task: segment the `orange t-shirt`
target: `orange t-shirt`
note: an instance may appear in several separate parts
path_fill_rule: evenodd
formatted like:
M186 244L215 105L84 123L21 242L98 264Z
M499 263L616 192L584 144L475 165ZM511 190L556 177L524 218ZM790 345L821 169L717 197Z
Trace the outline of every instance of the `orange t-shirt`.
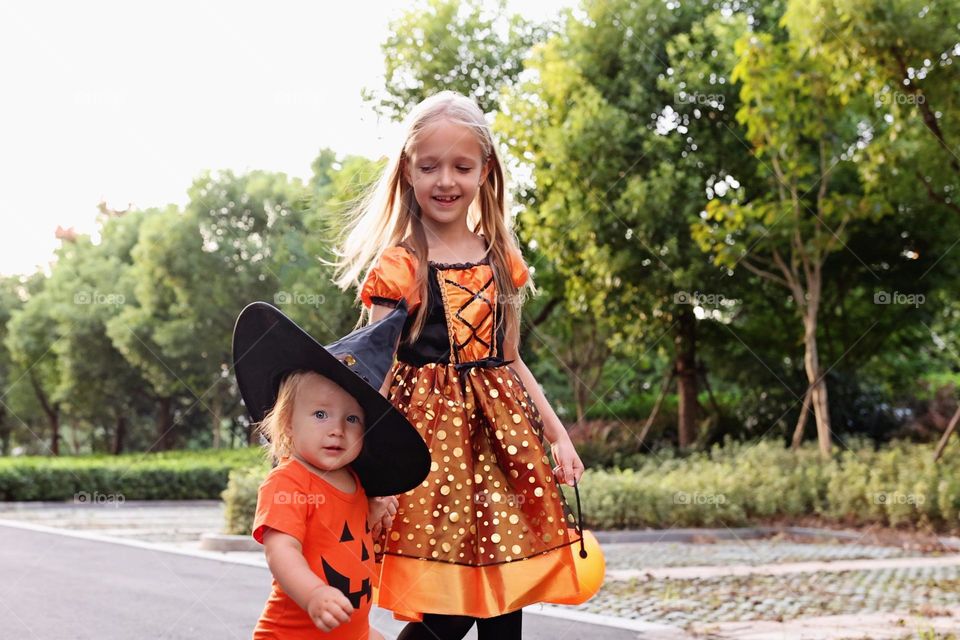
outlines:
M367 640L369 632L368 616L372 600L372 587L377 584L372 539L367 526L368 500L355 472L356 490L352 493L346 493L334 487L293 458L285 458L273 469L259 488L257 507L253 528L253 537L262 544L264 531L268 527L293 536L301 543L304 557L313 572L325 583L341 590L355 608L349 622L341 624L329 633L324 633L317 628L306 612L291 599L274 578L271 592L254 632L254 639L281 638L288 640L310 639Z

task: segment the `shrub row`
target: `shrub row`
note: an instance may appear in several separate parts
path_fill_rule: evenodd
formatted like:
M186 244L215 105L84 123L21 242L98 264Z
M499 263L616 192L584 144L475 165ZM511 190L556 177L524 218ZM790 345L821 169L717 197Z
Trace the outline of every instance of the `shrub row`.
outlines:
M833 522L854 525L869 524L927 526L943 531L960 529L960 447L952 445L939 463L932 462L932 445L895 443L877 451L863 442L841 449L830 460L822 461L813 445L794 453L771 441L757 444L732 444L683 457L669 453L642 457L634 469L588 470L580 484L587 525L599 529L699 526L738 526L774 518L796 518L812 514ZM241 533L248 532L255 508L257 489L269 466L258 448L249 449L119 456L0 458L0 501L96 499L95 495L120 496L124 499L225 499L228 530ZM574 502L571 488L565 487L571 506Z
M648 527L659 528L693 526L738 526L770 519L815 515L827 521L848 525L927 526L943 531L960 528L960 453L954 445L939 463L932 462L933 445L895 443L879 451L861 443L851 449L843 449L828 460L821 460L814 446L793 452L772 441L755 444L735 444L683 458L649 458L635 469L587 471L579 486L586 520L590 526L601 529ZM571 506L574 502L572 489L565 487Z
M256 510L258 488L267 475L269 467L265 466L258 466L247 469L238 469L230 472L228 485L222 494L225 505L225 529L226 533L238 535L250 535Z
M598 529L742 526L775 518L794 519L813 514L828 522L850 525L929 526L945 532L960 527L960 451L953 445L938 464L932 461L933 446L898 443L878 451L862 441L835 454L830 460L822 461L814 445L793 452L772 441L755 444L731 444L681 458L669 452L663 456L646 456L637 468L620 470L588 470L581 481L580 490L587 526ZM255 508L257 487L267 471L263 468L233 472L225 496L229 531L240 534L249 533ZM572 488L564 487L571 508L576 508Z
M99 499L130 500L218 499L226 486L231 469L252 467L264 458L258 447L249 449L190 452L168 452L153 454L130 454L119 456L49 457L30 457L0 458L0 501L94 501Z

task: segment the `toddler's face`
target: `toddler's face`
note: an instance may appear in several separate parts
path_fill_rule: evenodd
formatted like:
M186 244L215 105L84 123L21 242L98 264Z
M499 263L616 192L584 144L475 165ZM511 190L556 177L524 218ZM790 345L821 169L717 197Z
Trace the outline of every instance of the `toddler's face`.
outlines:
M415 196L425 219L438 224L457 222L465 219L467 210L479 190L479 182L486 177L488 169L483 165L482 150L476 135L470 128L444 120L438 120L425 128L407 163L405 175L414 188Z
M355 398L326 377L311 372L304 377L296 393L290 429L293 453L320 470L331 471L344 467L356 459L362 448L364 428L364 413Z

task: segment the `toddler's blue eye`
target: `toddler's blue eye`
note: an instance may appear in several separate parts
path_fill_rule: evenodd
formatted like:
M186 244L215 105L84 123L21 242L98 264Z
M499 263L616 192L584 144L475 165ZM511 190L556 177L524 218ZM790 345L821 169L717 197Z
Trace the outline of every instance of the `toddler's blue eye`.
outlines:
M356 415L352 415L348 416L348 421L356 423L361 423L362 421L360 417Z
M324 419L327 417L327 413L323 410L316 410L313 415L319 419Z

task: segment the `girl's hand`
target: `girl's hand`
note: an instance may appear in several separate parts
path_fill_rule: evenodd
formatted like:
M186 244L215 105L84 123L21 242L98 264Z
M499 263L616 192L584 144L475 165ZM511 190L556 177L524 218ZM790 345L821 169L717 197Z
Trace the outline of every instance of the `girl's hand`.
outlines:
M371 535L375 540L382 531L390 528L398 509L399 503L398 499L394 496L369 498L368 521L371 528Z
M572 486L575 482L578 483L584 471L584 467L568 435L564 432L562 436L550 446L554 460L557 464L553 471L558 481Z
M350 602L342 592L335 588L328 585L321 585L310 593L306 609L307 613L318 629L326 633L330 632L341 624L349 621L354 609Z

